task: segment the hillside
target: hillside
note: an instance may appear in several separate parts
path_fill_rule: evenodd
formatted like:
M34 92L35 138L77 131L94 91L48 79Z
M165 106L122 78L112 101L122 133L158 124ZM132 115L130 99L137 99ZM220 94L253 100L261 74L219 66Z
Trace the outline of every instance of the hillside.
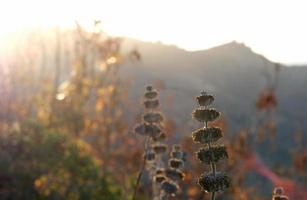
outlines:
M241 43L233 42L209 49L201 51L189 52L174 46L169 46L158 43L148 43L131 40L127 40L124 44L124 50L136 46L142 55L142 61L138 63L133 63L125 64L122 69L122 76L130 80L129 95L132 103L138 103L143 90L143 86L149 83L159 83L162 91L162 105L168 118L175 119L177 127L176 132L179 135L187 135L190 133L181 130L191 130L190 128L184 129L182 125L195 126L190 114L195 104L193 99L202 89L211 92L217 97L216 106L219 110L223 112L229 128L229 132L233 133L243 128L249 128L254 126L258 116L255 106L255 102L260 92L267 86L267 82L273 81L271 75L274 69L275 64L261 55L255 53L248 47ZM307 102L307 67L285 66L281 66L280 75L278 81L277 95L278 99L278 108L276 113L278 125L278 144L282 142L285 148L293 142L288 139L299 126L299 120L304 120L307 116L307 108L304 103ZM131 106L128 114L134 116L140 111L138 106ZM304 130L307 130L307 123L304 123Z

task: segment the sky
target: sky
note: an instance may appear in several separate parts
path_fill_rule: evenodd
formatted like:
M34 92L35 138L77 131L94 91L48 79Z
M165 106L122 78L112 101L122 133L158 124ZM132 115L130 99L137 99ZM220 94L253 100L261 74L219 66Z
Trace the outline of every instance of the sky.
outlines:
M303 0L189 0L108 0L88 0L84 1L72 0L8 0L0 0L0 42L13 32L34 27L45 27L56 26L69 27L74 25L75 20L86 26L96 19L100 19L106 32L114 35L131 37L145 41L160 41L167 44L173 44L190 51L211 48L234 40L244 43L258 53L262 54L273 61L288 64L307 64L307 1Z

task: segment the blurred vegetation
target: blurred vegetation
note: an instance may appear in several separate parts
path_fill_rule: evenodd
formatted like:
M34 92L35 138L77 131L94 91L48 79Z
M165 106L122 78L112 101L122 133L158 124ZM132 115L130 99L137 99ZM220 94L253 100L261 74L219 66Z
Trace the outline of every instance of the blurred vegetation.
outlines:
M101 173L101 163L98 158L94 156L91 147L82 140L74 138L70 135L64 132L60 132L50 131L45 127L40 124L30 120L27 120L19 125L1 135L1 150L0 154L1 158L1 199L67 199L71 200L76 199L118 199L121 193L118 187L106 176Z
M128 198L128 193L133 185L133 176L130 172L129 160L126 167L115 161L127 159L122 153L123 142L129 142L123 134L125 127L122 117L122 111L121 100L125 94L123 85L117 74L122 57L120 51L120 39L111 37L102 32L100 21L95 21L92 31L87 31L78 24L76 30L69 33L58 28L55 29L53 60L54 67L50 69L46 67L49 62L46 55L50 50L43 39L37 46L37 38L31 39L32 44L26 47L30 48L15 54L10 61L1 65L0 72L1 95L0 110L0 169L0 199L7 199L117 199ZM63 66L62 51L73 54L73 63L69 66ZM68 34L72 37L72 45L63 46L63 39ZM68 78L61 73L70 71ZM138 55L136 51L132 51L132 55ZM43 50L41 54L36 51ZM130 161L132 165L136 164Z

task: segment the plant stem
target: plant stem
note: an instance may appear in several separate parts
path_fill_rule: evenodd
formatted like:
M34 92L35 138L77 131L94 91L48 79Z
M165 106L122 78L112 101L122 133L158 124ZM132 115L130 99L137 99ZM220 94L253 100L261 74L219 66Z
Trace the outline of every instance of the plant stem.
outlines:
M145 156L144 156L142 164L141 169L139 172L137 179L136 186L135 186L133 195L132 200L135 200L137 192L137 191L139 187L140 180L145 168L146 164L146 156L148 152L148 148L149 138L147 135L146 140L144 146L145 152Z
M216 174L216 165L213 163L211 163L211 167L214 177Z
M215 192L212 192L211 199L211 200L215 200Z
M216 172L216 166L214 162L211 162L211 171L213 174L215 178ZM211 149L211 135L209 135L209 139L208 144L209 152ZM215 192L212 192L211 199L211 200L215 200ZM208 128L208 123L206 120L205 125L205 127Z

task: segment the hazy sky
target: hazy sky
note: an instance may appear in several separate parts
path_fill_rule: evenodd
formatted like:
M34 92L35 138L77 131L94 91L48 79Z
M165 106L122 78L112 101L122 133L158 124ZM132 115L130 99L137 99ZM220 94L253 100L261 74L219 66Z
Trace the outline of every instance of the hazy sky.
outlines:
M101 19L106 30L112 34L127 36L139 39L153 41L161 41L168 44L174 44L188 50L196 50L208 48L235 40L243 42L255 51L264 55L273 61L285 63L307 63L307 1L301 0L201 0L155 0L151 1L141 0L94 0L78 1L52 0L48 1L40 0L27 0L23 1L11 0L7 1L1 0L0 21L0 38L15 30L33 26L46 26L57 25L68 26L73 24L75 20L79 20L83 23L88 23L95 19Z

